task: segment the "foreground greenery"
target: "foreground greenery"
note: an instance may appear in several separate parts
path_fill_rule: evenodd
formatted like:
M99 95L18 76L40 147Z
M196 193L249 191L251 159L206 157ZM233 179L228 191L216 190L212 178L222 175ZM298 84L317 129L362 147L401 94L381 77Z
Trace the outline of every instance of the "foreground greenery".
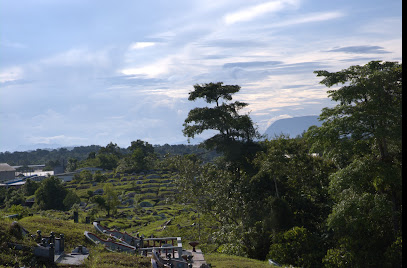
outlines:
M85 245L90 251L89 258L81 265L75 267L124 267L133 267L138 268L147 267L151 267L150 258L122 253L114 253L104 250L103 247L96 246L85 239L83 235L84 230L93 231L93 226L86 224L79 224L72 221L53 219L48 217L36 216L23 218L19 221L19 225L23 227L33 235L39 227L44 235L52 231L58 234L62 233L65 234L67 251L71 250L78 245ZM47 264L36 259L31 250L12 250L3 242L0 246L0 267L8 267L16 264L20 265L29 264L36 267L40 267ZM205 259L215 267L235 267L239 268L250 267L271 267L268 263L241 257L213 253L205 255ZM23 236L11 228L13 221L2 218L0 221L0 235L1 241L5 241L34 246L35 244L29 236ZM61 264L57 267L68 267L70 266ZM52 216L52 211L48 216Z
M85 230L94 231L93 226L89 225L73 223L72 221L54 219L47 217L35 216L33 217L26 217L19 220L19 224L32 234L36 234L36 230L40 229L43 235L47 235L52 231L57 234L64 234L66 239L66 252L69 252L79 245L85 245L90 251L90 256L81 267L151 267L149 258L134 255L130 255L123 253L110 253L105 250L90 243L85 238L83 234ZM34 267L40 267L49 265L49 264L37 258L33 255L32 250L27 249L23 251L10 249L5 242L0 245L0 267L8 267L17 264L20 266L25 265L30 265ZM12 230L12 222L9 220L0 219L0 236L3 241L12 242L32 246L35 244L29 236L23 236ZM63 267L65 265L57 265Z
M236 256L216 253L213 253L205 255L205 260L209 263L213 264L214 267L219 268L228 268L232 267L243 268L269 268L276 267L278 266L270 265L268 262L251 259L243 257Z
M216 133L202 144L206 152L216 152L221 157L208 159L201 154L174 154L159 158L153 146L140 140L132 142L125 152L115 144L111 143L88 155L87 159L72 159L67 163L70 170L86 166L96 166L111 170L107 173L83 171L71 182L63 184L51 177L40 183L28 182L19 190L0 190L0 204L6 214L18 213L23 220L36 222L37 217L26 217L30 212L60 221L72 221L73 212L79 212L81 223L88 217L92 220L98 219L106 226L149 236L181 236L186 247L188 241L199 241L201 248L212 264L221 267L224 260L235 267L262 267L267 259L298 267L401 267L402 251L402 65L398 63L373 61L363 66L352 66L339 72L316 71L317 76L323 77L321 83L329 87L340 85L337 89L328 90L328 96L338 105L323 109L320 118L323 122L321 127L312 127L300 137L293 138L282 136L274 139L257 142L258 134L249 116L239 112L249 104L231 101L240 88L236 85L224 85L220 82L198 85L190 93L189 100L204 99L209 106L192 109L184 123L184 134L190 138L210 129ZM35 205L31 208L23 207L25 200L35 196ZM106 252L97 256L110 256ZM73 239L74 243L84 242Z

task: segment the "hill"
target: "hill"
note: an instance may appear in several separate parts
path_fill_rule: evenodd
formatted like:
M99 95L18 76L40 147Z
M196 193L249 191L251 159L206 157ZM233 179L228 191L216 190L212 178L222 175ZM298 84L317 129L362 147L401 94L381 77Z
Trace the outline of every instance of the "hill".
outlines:
M271 139L282 134L289 135L289 137L293 138L301 134L308 129L311 125L321 126L323 123L318 120L318 116L300 116L302 117L297 117L282 119L276 121L268 127L264 134L268 139Z

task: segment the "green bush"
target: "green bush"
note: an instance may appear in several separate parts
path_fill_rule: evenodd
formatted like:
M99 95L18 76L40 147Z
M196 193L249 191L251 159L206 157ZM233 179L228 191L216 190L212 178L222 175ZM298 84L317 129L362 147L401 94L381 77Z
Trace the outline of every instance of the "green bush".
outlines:
M144 202L140 202L139 205L141 207L153 207L153 203L152 205L151 203L147 201L142 201Z
M387 261L387 265L390 267L402 267L402 238L400 235L396 240L391 246L385 253L385 256Z
M305 228L296 226L285 232L277 233L273 238L274 242L270 247L269 253L267 257L281 263L288 263L295 266L308 267L321 267L322 265L321 261L324 254L323 250L319 250L320 246L319 239Z
M63 203L66 209L71 209L74 204L79 204L81 200L80 199L76 193L72 191L68 191L68 192L65 197L63 201Z
M244 256L246 255L241 243L229 243L227 244L223 244L218 247L217 252L222 254L238 256Z
M323 260L324 267L331 268L337 268L354 267L353 258L352 254L342 245L341 246L337 248L329 249Z
M8 210L9 213L12 214L18 214L19 216L19 218L21 218L28 215L30 210L26 207L24 207L21 205L12 205Z

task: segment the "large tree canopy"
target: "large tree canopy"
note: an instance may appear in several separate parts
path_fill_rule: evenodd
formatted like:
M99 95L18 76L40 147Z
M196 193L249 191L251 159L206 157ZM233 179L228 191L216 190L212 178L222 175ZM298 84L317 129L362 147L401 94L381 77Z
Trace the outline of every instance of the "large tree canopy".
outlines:
M325 77L320 83L330 87L339 84L344 84L341 88L328 91L329 97L340 104L332 108L324 108L319 118L324 121L319 131L319 140L324 142L331 153L348 154L343 145L352 145L352 150L368 149L362 146L366 144L375 146L367 150L376 149L383 161L391 161L396 155L402 153L396 148L401 148L402 122L402 64L395 62L388 62L372 61L363 66L352 66L339 72L315 71L316 75Z
M199 85L199 84L194 85L194 91L189 93L189 100L194 101L198 98L204 98L207 103L215 103L214 107L195 108L191 110L185 120L183 134L189 138L193 138L207 130L213 130L217 132L214 136L206 140L203 145L208 149L215 149L225 155L227 159L231 160L241 155L250 148L246 146L253 143L253 139L260 137L251 119L248 114L240 115L238 112L249 104L237 101L232 102L232 94L239 92L241 86L235 85L223 85L224 82L212 83Z
M61 180L57 177L51 176L51 177L44 179L41 183L39 188L35 192L35 201L39 209L47 210L52 209L64 210L65 208L63 201L66 197L67 191L62 184Z
M324 108L319 118L325 121L320 128L311 129L307 134L324 153L328 157L334 161L339 169L330 176L329 192L335 203L327 222L337 241L337 245L327 252L324 261L327 266L344 267L361 267L372 266L396 265L399 261L391 251L401 236L402 158L402 64L395 62L387 62L373 61L363 66L353 66L338 72L316 71L316 75L326 77L320 82L329 87L338 84L343 84L341 88L328 91L329 97L338 102L334 108Z

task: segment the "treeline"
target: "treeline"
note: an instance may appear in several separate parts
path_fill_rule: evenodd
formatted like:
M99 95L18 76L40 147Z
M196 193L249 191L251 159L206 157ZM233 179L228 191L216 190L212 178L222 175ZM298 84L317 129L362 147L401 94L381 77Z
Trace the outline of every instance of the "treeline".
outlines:
M52 150L40 149L31 151L17 152L0 152L0 163L7 163L12 166L17 166L38 165L45 164L50 170L55 166L63 165L66 167L69 159L79 162L87 159L91 156L97 154L104 147L97 145L92 145L88 146L79 146L72 149L62 148ZM156 153L158 158L162 158L166 155L185 155L194 154L199 155L205 161L209 161L220 155L213 151L209 151L196 145L186 145L182 144L178 145L173 145L166 144L162 145L153 145L154 152ZM129 153L128 148L121 148L117 147L120 152L120 155L125 155Z
M97 145L92 145L88 146L84 146L74 147L71 151L66 148L52 149L54 150L39 149L31 151L17 152L0 152L0 163L7 163L12 166L37 165L46 164L51 161L59 161L62 166L63 161L68 161L66 160L70 158L74 158L80 160L86 159L91 152L96 152L102 147Z

